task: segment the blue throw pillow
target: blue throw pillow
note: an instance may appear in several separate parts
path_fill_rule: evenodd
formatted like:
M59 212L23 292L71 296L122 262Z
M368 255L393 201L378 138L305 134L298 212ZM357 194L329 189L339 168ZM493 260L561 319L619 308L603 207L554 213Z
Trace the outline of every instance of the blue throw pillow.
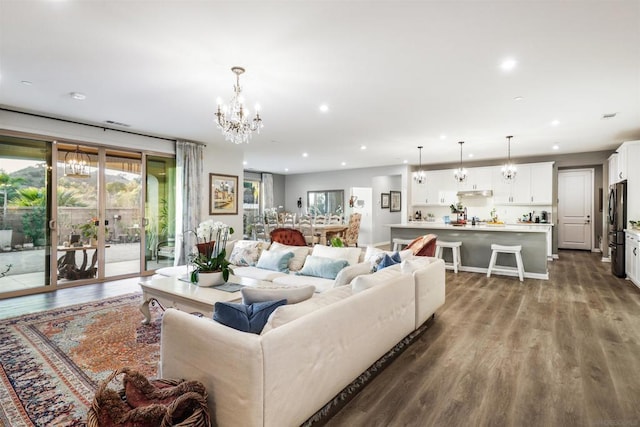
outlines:
M396 252L391 256L390 257L387 253L382 257L377 266L376 271L383 269L392 265L398 264L401 262L400 257L398 252Z
M287 301L286 299L275 301L270 301L255 303L247 305L241 303L215 302L213 320L217 322L240 331L260 334L272 312L280 306L285 305Z
M257 263L256 267L265 269L287 273L289 272L288 264L290 259L294 257L294 254L291 252L277 251L263 251Z
M341 270L350 264L347 260L329 258L309 255L306 259L302 269L296 274L301 275L318 277L330 279L335 279L337 275Z

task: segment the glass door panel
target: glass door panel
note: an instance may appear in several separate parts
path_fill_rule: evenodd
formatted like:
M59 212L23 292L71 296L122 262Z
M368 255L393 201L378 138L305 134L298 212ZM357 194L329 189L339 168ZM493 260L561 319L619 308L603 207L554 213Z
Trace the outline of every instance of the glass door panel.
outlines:
M96 148L79 145L75 146L59 143L57 158L57 238L55 255L57 262L57 283L62 285L81 280L90 280L98 278L98 224L100 219L98 209L98 152Z
M104 176L105 198L104 222L105 246L105 277L140 274L141 243L143 236L142 197L142 159L140 154L107 150L105 158Z
M35 289L50 285L49 274L50 250L48 246L48 224L50 213L48 202L51 192L48 166L51 162L51 151L48 142L30 140L0 135L0 298L26 293L32 293Z
M148 155L146 159L146 183L145 216L146 220L145 233L145 270L149 271L166 266L173 266L175 257L176 215L175 208L176 204L175 195L176 165L175 158L171 158Z

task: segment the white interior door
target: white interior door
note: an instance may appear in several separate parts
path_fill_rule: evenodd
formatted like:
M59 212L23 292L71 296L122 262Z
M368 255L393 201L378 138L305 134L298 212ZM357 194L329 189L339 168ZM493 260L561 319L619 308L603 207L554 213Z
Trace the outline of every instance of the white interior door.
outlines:
M558 247L565 249L577 249L592 250L593 223L592 219L593 201L593 169L580 169L578 170L562 170L558 172Z

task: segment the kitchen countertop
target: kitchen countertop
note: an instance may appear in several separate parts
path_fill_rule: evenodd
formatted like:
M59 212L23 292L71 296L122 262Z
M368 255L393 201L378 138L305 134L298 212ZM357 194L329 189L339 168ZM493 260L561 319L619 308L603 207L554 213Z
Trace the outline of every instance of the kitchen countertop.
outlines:
M480 231L503 232L518 232L541 233L546 233L552 224L542 224L538 223L528 224L517 224L476 225L474 226L470 224L460 226L438 222L418 221L414 221L401 224L387 224L386 226L393 228L422 229L447 229L465 231Z

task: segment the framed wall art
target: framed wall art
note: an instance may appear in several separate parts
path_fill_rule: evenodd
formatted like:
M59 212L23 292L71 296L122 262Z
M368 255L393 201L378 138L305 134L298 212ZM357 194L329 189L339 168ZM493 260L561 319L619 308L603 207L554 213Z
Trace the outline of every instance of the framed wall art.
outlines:
M388 193L381 193L381 208L384 209L389 209L390 205L390 194Z
M232 215L238 213L238 176L231 175L217 174L209 173L209 215Z
M390 212L400 212L401 210L401 192L399 191L390 191Z

